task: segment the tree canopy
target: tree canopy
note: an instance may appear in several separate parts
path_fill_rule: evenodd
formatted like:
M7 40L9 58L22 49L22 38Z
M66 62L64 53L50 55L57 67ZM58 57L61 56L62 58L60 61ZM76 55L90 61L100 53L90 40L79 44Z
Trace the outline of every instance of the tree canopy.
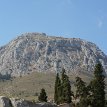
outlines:
M38 100L42 102L47 102L47 96L44 88L42 88L39 96L38 95Z

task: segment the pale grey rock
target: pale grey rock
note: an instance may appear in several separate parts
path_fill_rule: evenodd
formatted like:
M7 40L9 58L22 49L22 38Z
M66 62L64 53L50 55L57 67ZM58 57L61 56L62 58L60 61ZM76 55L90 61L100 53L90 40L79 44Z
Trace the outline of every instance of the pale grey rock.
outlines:
M76 73L80 71L88 72L92 72L96 63L99 61L101 62L103 66L106 73L107 73L107 56L94 44L90 42L77 38L65 38L61 37L47 36L46 34L42 33L26 33L16 38L6 45L0 48L0 71L2 75L9 75L16 76L25 75L29 73L36 72L60 72L64 67L67 72Z
M12 107L11 104L11 102L9 98L2 96L0 96L0 107Z
M33 107L32 104L30 106L29 102L23 99L19 99L11 98L11 103L13 107Z
M34 107L57 107L57 105L53 103L47 102L42 103L44 102L40 103L36 103Z
M32 102L22 99L18 99L12 98L10 99L11 101L11 103L13 107L56 107L58 106L53 103L45 102L40 103Z
M72 104L64 103L59 105L57 106L59 107L73 107ZM75 103L74 101L73 103Z
M0 107L57 107L57 105L53 103L48 102L38 103L29 101L22 99L10 98L10 99L6 97L2 96L0 96Z

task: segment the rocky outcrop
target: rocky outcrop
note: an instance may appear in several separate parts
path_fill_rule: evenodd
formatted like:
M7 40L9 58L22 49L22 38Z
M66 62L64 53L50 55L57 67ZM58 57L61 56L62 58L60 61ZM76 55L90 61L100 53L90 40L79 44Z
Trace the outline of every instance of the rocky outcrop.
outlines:
M76 73L80 71L89 72L93 71L94 65L99 61L101 62L104 68L106 73L107 73L107 56L94 44L90 42L85 41L78 38L65 38L59 37L47 36L46 34L34 33L27 33L17 37L17 38L6 45L0 48L0 71L2 75L6 75L11 76L9 75L16 76L25 75L29 73L37 71L38 72L60 72L64 67L67 72L69 72Z
M18 99L12 98L11 101L12 106L15 107L33 107L33 104L28 102L29 101L27 101L23 99Z
M10 99L6 97L2 96L0 98L0 107L56 107L58 106L53 103L48 103L50 102L44 103L46 102L42 103L38 103L27 101L23 99L18 99L12 98Z
M69 104L66 103L58 105L58 107L75 107L71 105L73 104Z
M6 97L2 96L0 96L0 107L12 107L10 99Z

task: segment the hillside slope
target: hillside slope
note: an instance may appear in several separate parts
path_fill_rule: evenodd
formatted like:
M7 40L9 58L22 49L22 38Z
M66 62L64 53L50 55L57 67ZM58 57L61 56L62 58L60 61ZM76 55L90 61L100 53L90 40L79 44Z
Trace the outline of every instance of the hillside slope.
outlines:
M76 74L81 71L88 72L89 72L93 71L94 65L99 61L101 62L104 68L106 73L107 73L107 56L94 44L90 42L85 41L78 38L67 38L48 36L42 32L42 34L38 33L26 33L16 38L6 45L0 48L0 71L2 75L6 75L19 76L28 74L36 71L39 72L60 72L62 68L65 68L66 71L69 72Z
M34 72L30 74L22 77L12 78L14 79L8 80L0 81L0 95L3 96L23 98L27 100L35 100L36 98L36 101L40 92L41 88L44 88L46 91L49 99L53 99L54 97L54 88L55 78L55 74L53 73L46 73ZM92 78L92 76L90 75L80 73L79 75L82 79L88 83L89 83L89 82ZM75 80L75 76L71 74L69 74L69 78L71 83L72 91L76 92L75 91L75 87L74 86Z

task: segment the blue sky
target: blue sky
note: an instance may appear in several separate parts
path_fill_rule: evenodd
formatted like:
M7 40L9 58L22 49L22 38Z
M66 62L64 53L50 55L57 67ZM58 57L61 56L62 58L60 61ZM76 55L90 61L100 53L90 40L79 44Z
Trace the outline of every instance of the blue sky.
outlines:
M69 37L67 38L72 38L72 37L85 39L85 40L93 42L101 49L107 54L107 0L0 0L0 46L4 45L17 36L27 32L43 32L49 35L60 36Z

